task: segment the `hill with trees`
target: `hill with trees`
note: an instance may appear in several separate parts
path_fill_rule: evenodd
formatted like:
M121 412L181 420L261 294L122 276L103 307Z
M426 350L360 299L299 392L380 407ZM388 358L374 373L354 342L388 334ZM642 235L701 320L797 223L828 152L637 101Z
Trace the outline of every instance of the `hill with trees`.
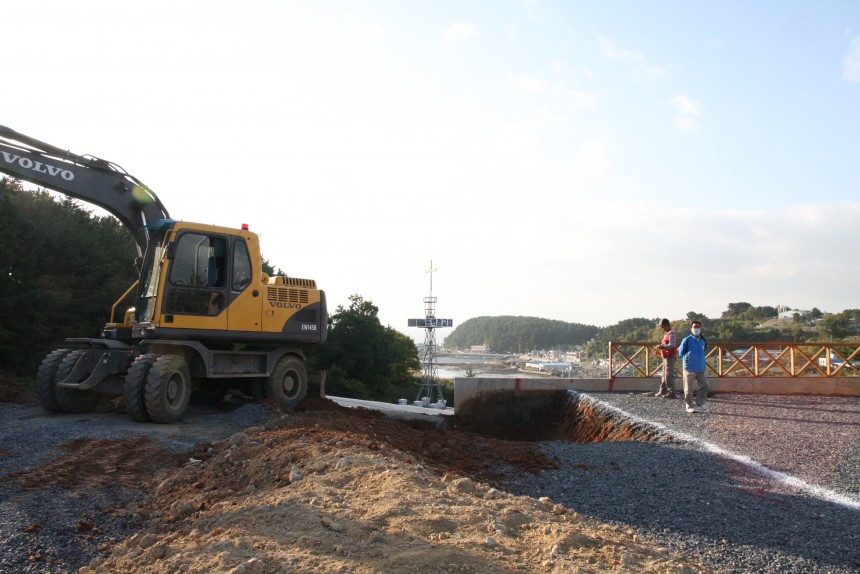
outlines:
M860 310L850 309L837 313L822 313L817 307L804 314L795 314L791 320L779 320L777 308L769 306L756 307L746 302L730 303L719 318L710 318L701 313L689 311L684 319L670 320L680 338L688 334L691 321L702 321L705 334L710 341L741 342L753 343L774 341L787 342L802 342L853 341L857 339ZM657 341L663 336L657 324L661 318L636 318L622 321L615 325L604 328L586 348L588 355L593 357L606 356L609 341L624 342Z
M632 318L623 320L614 325L602 327L531 317L509 316L489 317L485 316L467 320L444 339L444 345L449 348L467 350L473 345L488 344L493 351L520 353L538 349L558 349L565 351L583 345L588 355L594 357L606 356L609 341L642 342L659 340L663 335L657 324L661 318ZM746 302L730 303L718 319L691 310L684 318L671 319L672 326L680 336L687 335L692 320L702 321L706 335L710 341L766 342L771 341L798 342L857 341L860 322L860 309L849 309L836 313L825 313L816 308L787 320L780 320L775 306L755 306Z
M489 317L485 316L469 319L457 327L444 339L444 345L449 348L468 349L473 345L489 345L493 351L523 353L538 349L549 349L561 347L565 349L578 345L583 345L601 330L595 326L534 317L512 316Z

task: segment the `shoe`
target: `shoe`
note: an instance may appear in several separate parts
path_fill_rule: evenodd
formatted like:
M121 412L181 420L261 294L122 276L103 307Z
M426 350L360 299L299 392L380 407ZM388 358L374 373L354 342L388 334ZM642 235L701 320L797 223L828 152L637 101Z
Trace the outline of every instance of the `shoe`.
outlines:
M656 397L662 397L665 395L661 392L659 391L653 395Z
M697 408L696 407L686 406L686 412L690 413L694 413L699 412Z
M675 399L676 397L675 393L670 391L670 392L664 395L664 398L671 399Z
M698 412L704 412L702 413L710 412L710 409L708 405L706 404L702 404L704 405L699 405L697 408Z

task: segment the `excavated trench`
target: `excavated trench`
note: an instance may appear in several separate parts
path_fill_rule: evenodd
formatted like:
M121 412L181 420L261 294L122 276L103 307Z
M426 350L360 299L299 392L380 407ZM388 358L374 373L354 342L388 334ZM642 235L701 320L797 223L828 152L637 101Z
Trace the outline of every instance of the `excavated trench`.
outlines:
M455 415L453 423L457 429L512 440L534 441L555 440L590 443L609 441L652 441L662 438L659 429L642 421L631 420L620 412L581 393L561 390L557 391L502 391L482 394L473 401L470 415Z

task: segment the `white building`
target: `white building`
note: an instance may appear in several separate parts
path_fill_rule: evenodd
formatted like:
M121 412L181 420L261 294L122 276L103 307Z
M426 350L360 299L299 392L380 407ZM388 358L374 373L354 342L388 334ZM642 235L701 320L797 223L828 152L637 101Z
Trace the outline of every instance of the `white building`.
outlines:
M791 310L783 311L779 312L778 317L781 320L793 320L795 313L802 317L807 315L812 312L808 310L804 310L792 309Z

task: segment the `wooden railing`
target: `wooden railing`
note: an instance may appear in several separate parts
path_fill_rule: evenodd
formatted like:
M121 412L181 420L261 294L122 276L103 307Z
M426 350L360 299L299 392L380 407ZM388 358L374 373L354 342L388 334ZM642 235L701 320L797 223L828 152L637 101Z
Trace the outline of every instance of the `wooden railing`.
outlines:
M819 376L823 377L860 376L860 345L831 343L747 342L708 342L706 355L707 374L712 377L800 377ZM656 342L609 342L609 377L614 378L620 376L643 377L659 377L662 371L662 359L653 352ZM682 363L680 357L676 364L676 370L681 373Z

